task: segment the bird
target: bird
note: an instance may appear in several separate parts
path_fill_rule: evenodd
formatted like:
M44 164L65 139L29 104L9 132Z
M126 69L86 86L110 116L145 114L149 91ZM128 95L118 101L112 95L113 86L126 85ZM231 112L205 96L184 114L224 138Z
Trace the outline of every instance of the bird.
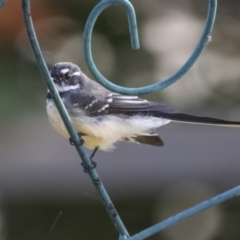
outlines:
M171 122L191 123L235 127L240 127L240 122L236 121L228 121L216 118L195 116L178 112L172 108L161 103L149 101L140 97L120 94L109 90L104 87L84 74L78 66L70 62L60 62L53 65L50 71L50 74L60 97L70 117L72 123L75 129L83 141L83 145L89 149L94 149L90 157L91 161L98 149L105 151L109 151L113 149L116 142L125 140L126 141L161 147L164 143L159 135L155 130ZM62 120L49 90L48 89L46 103L47 114L52 125L56 131L66 138L71 138Z

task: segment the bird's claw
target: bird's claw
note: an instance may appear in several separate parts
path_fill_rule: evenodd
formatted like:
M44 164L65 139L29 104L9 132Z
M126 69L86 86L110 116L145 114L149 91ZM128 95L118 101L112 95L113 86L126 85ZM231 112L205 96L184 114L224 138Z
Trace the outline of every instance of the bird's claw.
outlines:
M80 140L80 143L76 145L81 146L84 144L84 140L82 138L78 139ZM70 138L69 139L70 145L74 146L75 145L74 141Z
M83 169L85 173L89 173L90 171L91 170L95 168L96 168L97 164L96 162L92 161L91 160L91 165L87 165L82 162L81 164L83 167Z

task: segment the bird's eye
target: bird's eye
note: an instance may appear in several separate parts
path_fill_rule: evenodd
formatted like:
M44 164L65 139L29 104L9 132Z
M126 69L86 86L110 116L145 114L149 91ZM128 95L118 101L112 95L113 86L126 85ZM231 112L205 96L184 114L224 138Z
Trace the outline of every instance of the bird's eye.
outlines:
M54 83L58 84L58 86L61 82L61 80L57 78L53 78Z
M67 72L63 75L64 77L64 79L69 80L71 76L69 72Z

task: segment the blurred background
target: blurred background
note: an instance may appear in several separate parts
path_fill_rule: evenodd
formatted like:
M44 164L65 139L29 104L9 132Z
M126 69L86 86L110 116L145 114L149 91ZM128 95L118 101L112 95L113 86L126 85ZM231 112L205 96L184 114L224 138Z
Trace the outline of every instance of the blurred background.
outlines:
M24 27L20 1L8 0L0 12L0 74L1 78L0 101L0 240L10 240L117 239L118 236L87 174L83 173L80 160L74 148L50 126L45 109L46 88L34 59ZM98 162L97 170L129 232L133 234L180 211L233 187L240 183L240 129L171 123L158 131L165 143L163 148L122 143L118 144L116 149L111 153L98 152L94 160ZM137 15L139 30L141 49L136 51L131 50L126 14L121 6L114 6L107 9L100 17L96 24L93 36L93 55L97 65L103 74L114 83L131 87L148 85L162 80L172 74L182 66L193 50L202 32L207 14L208 1L174 0L165 1L155 0L132 0ZM164 90L143 97L152 100L162 102L184 113L234 120L240 120L240 46L240 2L236 0L219 1L217 17L211 41L195 65L180 81ZM70 61L76 63L91 77L83 58L82 45L82 32L87 18L93 7L100 1L35 0L31 2L33 20L41 47L49 68L55 63L61 61ZM225 203L210 209L148 239L176 240L180 239L211 240L240 239L240 199L237 197Z

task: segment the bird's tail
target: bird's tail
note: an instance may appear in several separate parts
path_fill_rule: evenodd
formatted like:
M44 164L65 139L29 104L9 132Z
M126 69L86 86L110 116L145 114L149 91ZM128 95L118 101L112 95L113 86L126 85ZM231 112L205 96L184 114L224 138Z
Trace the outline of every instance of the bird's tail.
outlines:
M236 121L228 121L220 119L207 117L202 117L185 114L179 113L161 113L161 117L164 118L169 119L176 122L187 123L195 124L199 124L214 125L219 126L236 127L240 127L240 122ZM155 112L154 116L156 114ZM158 117L160 117L159 115Z

